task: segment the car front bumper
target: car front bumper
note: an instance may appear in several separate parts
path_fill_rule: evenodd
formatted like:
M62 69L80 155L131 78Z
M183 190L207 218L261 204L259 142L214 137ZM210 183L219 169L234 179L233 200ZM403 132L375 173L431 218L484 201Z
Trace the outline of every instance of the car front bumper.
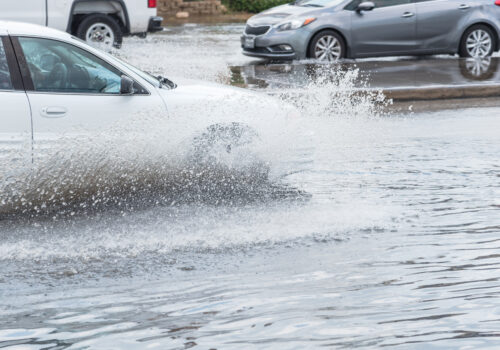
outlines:
M244 33L241 37L241 46L243 50L243 54L248 56L271 59L281 59L285 60L298 59L305 59L307 56L308 32L301 29L279 32L272 28L267 33L260 35L251 35Z
M164 29L163 25L162 27L163 18L159 16L155 16L150 18L148 26L148 32L156 32L163 31Z
M257 48L257 47L252 49L250 48L243 48L243 54L247 56L254 57L273 59L281 59L286 60L295 59L296 57L296 53L294 52L276 52L270 51L270 49L265 47L263 48Z

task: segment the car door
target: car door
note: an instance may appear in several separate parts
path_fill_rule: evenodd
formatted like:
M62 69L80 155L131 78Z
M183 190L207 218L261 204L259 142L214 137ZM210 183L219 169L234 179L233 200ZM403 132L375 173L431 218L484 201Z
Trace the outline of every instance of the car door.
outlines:
M449 50L452 52L456 51L458 47L458 42L465 29L464 22L471 13L473 7L478 5L475 1L467 0L416 0L417 26L416 36L418 45L418 50L423 53L443 52Z
M414 3L410 0L372 0L376 7L370 11L363 11L359 12L353 9L351 12L351 50L354 57L394 55L405 54L412 54L416 49L415 34L416 36L416 8Z
M5 32L0 31L0 183L15 175L15 172L24 168L31 163L32 134L30 109L27 97L22 85L21 77L9 38Z
M135 94L125 95L120 94L121 78L125 73L100 57L80 47L70 43L53 39L33 37L17 37L13 40L23 76L32 113L34 146L35 155L44 154L69 138L87 138L88 140L107 133L116 133L125 132L134 121L146 119L151 115L158 116L166 111L165 104L156 90L151 85L146 88L144 83L134 82ZM133 73L128 71L128 75L133 77Z

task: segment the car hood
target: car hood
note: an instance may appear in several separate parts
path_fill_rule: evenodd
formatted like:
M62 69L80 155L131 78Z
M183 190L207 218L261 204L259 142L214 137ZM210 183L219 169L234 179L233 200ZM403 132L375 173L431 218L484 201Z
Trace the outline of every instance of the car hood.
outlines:
M172 79L177 85L177 87L173 89L160 89L160 92L166 100L167 105L178 104L183 104L187 101L193 103L199 100L207 101L230 100L249 99L258 98L271 99L267 95L246 89L210 82L198 80L179 78L174 78Z
M302 6L298 6L287 4L278 6L265 11L253 16L248 19L247 24L253 26L272 25L280 23L288 19L298 16L306 15L311 14L318 12L318 8L314 8Z
M173 79L177 84L176 89L161 89L159 90L165 101L169 114L178 114L186 116L186 111L189 110L195 113L200 113L204 114L209 118L220 119L228 119L245 122L261 118L279 118L297 117L300 113L293 107L287 103L266 94L246 89L220 84L195 80L185 79Z

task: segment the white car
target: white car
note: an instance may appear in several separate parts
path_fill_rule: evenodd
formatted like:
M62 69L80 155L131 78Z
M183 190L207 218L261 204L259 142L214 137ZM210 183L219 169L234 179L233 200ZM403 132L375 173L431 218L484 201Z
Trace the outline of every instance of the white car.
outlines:
M126 35L138 35L145 36L147 32L154 32L163 30L162 24L162 18L157 16L157 0L20 0L16 1L0 1L0 20L17 21L41 25L65 31L80 38L93 46L104 48L108 48L112 46L120 47L122 43L122 37Z
M105 134L114 127L120 128L119 135L128 127L133 132L153 133L157 123L174 130L169 137L194 140L204 133L209 138L200 141L213 145L213 136L206 133L230 132L235 139L228 140L226 134L221 137L222 142L237 143L255 133L262 137L269 133L273 142L280 143L277 137L292 116L296 121L297 111L278 100L265 95L234 87L191 81L177 85L165 78L152 76L100 50L94 48L64 32L31 24L0 21L0 160L6 161L1 169L14 168L15 160L30 165L59 138L84 134L96 137ZM145 130L139 129L148 122L155 125Z

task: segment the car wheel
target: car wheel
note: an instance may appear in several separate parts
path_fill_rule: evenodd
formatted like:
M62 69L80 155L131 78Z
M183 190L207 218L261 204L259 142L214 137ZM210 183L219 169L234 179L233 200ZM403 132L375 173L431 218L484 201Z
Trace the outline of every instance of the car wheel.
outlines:
M346 51L346 46L344 41L342 37L336 32L332 30L325 30L315 35L312 40L309 49L309 57L316 59L320 61L328 62L332 62L345 57Z
M249 126L239 123L231 123L227 124L215 124L210 126L202 133L194 138L190 158L191 162L196 166L200 166L205 169L227 169L231 168L250 176L254 179L266 179L269 172L268 166L262 163L252 151L252 146L259 138L257 132Z
M118 23L110 16L102 14L93 14L84 18L78 26L77 35L80 39L85 41L90 45L105 50L111 49L113 46L118 48L121 46L123 38L123 33Z
M491 29L486 26L482 25L475 25L468 29L464 34L461 40L460 48L459 52L460 56L465 57L475 57L481 58L491 56L494 50L494 39L495 37Z
M193 155L197 162L206 163L214 162L218 154L229 154L233 152L238 148L252 143L257 137L257 133L248 126L237 123L232 123L228 124L215 124L210 126L201 134L194 138L193 145L194 150Z

